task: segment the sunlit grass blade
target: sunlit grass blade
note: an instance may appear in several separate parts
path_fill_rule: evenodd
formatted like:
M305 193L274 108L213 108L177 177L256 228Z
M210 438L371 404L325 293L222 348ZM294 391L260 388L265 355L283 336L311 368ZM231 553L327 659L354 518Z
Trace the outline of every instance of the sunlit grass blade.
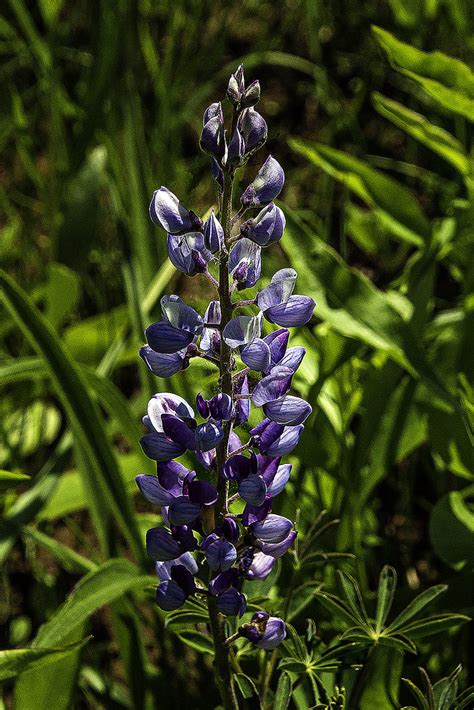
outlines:
M80 448L85 467L82 472L85 487L89 490L91 509L99 538L105 555L111 556L115 553L116 545L115 521L119 524L137 558L143 561L144 553L134 518L130 499L126 492L119 474L114 454L108 442L98 410L89 394L83 378L63 347L54 331L28 297L6 273L0 272L1 299L32 345L43 357L48 366L59 397L67 413L74 434L76 446Z

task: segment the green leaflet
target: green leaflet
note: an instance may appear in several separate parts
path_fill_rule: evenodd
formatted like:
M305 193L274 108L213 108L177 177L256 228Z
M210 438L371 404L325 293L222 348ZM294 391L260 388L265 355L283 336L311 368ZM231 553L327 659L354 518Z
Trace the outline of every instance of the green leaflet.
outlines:
M78 650L87 643L88 638L63 648L30 648L3 650L0 651L0 681L17 676L18 674L30 669L38 669L61 659Z
M13 488L24 483L31 479L28 475L20 473L11 472L0 470L0 492L8 489Z
M437 502L431 513L429 529L431 541L436 552L446 563L458 570L466 566L474 564L474 513L466 502L467 496L459 491L452 491Z
M125 560L114 559L106 562L83 577L64 604L58 608L50 620L41 626L32 644L32 648L40 649L54 647L61 644L64 640L70 634L87 619L99 608L114 601L130 591L139 591L145 589L153 581L151 577L141 575L138 568Z
M355 338L386 353L415 377L422 378L432 387L451 405L455 404L454 398L439 381L426 359L415 334L384 293L375 287L362 273L348 267L342 258L330 247L317 238L312 236L293 212L286 207L287 228L290 233L291 247L288 251L289 262L298 272L297 291L312 296L316 302L315 316L327 321L343 336Z
M330 175L344 184L371 208L384 226L396 237L416 246L421 246L429 239L431 231L430 225L413 194L405 187L392 178L373 168L361 160L334 148L320 144L310 144L290 138L289 145L316 166L321 168Z
M426 117L405 107L401 104L375 92L372 97L376 109L383 116L446 160L464 176L469 174L469 162L464 152L461 143L448 132L441 128L429 122Z
M143 546L139 536L130 501L118 472L114 453L108 442L99 413L88 392L83 378L52 328L31 301L26 293L4 272L0 272L1 298L12 316L16 320L35 349L41 354L48 365L59 396L67 412L84 464L82 471L84 487L88 490L92 512L104 552L110 557L115 548L114 524L118 522L138 559L144 559Z
M463 116L470 121L474 121L474 74L467 65L438 51L428 53L419 50L396 39L393 35L379 27L373 26L373 32L377 41L387 55L392 67L415 81L430 95L431 99L450 112Z

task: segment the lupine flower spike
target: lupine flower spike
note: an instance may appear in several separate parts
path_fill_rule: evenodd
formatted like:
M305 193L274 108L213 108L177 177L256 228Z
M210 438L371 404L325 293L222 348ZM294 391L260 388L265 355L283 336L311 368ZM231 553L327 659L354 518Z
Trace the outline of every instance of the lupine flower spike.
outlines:
M273 203L284 187L285 174L277 159L269 155L240 197L241 208L234 213L232 202L233 176L267 140L267 123L255 108L261 94L258 80L246 87L242 66L229 79L226 106L216 101L205 110L200 145L211 158L211 173L217 184L220 208L209 209L205 220L188 210L170 190L162 186L151 196L150 217L163 230L170 259L177 269L190 276L205 272L218 286L219 299L210 302L203 316L174 294L161 299L162 319L146 328L146 342L139 353L153 374L167 378L188 366L192 358L202 357L219 367L218 384L213 392L196 392L195 404L171 393L160 392L150 400L144 422L147 432L140 441L145 454L156 462L156 476L141 474L135 479L146 501L161 508L164 524L148 531L146 542L148 554L155 561L158 580L156 603L164 611L180 609L189 597L197 595L207 599L215 644L222 640L226 617L243 617L247 606L243 584L268 577L277 559L290 549L298 535L291 520L273 512L274 499L283 492L291 475L291 465L280 460L297 446L312 406L291 391L294 375L304 356L304 347L289 347L289 327L305 325L311 319L315 303L309 296L293 294L298 274L291 268L280 269L265 287L259 287L262 250L282 239L286 223L282 209ZM241 637L260 649L273 650L287 635L284 620L259 610L215 652L221 679L230 678L226 656L229 643ZM251 407L262 410L262 420L240 439L236 429L249 419ZM244 315L234 313L241 305L236 297L238 290L257 288L253 297L243 302L255 311ZM195 457L192 471L177 460L187 452ZM226 127L224 112L231 108L230 127ZM236 707L229 694L224 706ZM223 696L234 691L221 687ZM240 499L241 508L233 508Z

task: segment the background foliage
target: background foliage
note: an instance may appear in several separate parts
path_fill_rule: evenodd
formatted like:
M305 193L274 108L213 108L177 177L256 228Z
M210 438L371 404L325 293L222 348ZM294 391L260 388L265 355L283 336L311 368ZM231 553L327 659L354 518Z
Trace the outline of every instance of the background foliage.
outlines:
M315 410L292 460L294 476L277 512L299 518L299 555L289 560L255 592L266 608L284 613L294 627L287 645L264 664L260 681L280 707L343 707L344 686L347 707L463 707L456 693L474 681L472 626L464 623L474 607L474 477L472 435L474 416L474 222L472 136L474 109L474 10L470 0L355 0L258 2L134 1L7 0L0 11L1 162L0 177L0 482L3 511L1 524L0 669L6 706L27 709L157 707L165 696L169 707L213 707L219 702L209 679L213 653L199 606L165 620L153 604L152 567L143 552L144 532L157 518L135 495L134 475L153 470L139 449L140 417L152 392L171 389L189 399L197 379L205 386L211 374L195 363L171 382L152 379L136 358L144 326L157 316L156 302L164 291L182 294L199 309L206 300L206 282L199 277L185 283L166 260L165 240L148 220L147 205L153 190L163 183L193 206L214 199L205 156L196 151L202 110L224 88L227 75L243 60L248 78L260 78L264 90L261 109L271 128L268 146L288 172L283 201L288 222L286 238L266 259L267 276L288 263L299 272L299 291L316 298L315 318L294 339L309 350L295 385ZM239 651L241 696L252 707L258 659L244 647ZM431 620L392 623L396 615L432 598ZM425 667L435 686L424 687L417 666ZM357 578L367 611L360 604L352 578Z

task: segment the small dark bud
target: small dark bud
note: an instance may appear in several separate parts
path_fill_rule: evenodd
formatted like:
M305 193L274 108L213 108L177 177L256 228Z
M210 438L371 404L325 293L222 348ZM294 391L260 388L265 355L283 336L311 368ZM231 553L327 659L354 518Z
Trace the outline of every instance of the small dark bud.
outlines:
M254 80L246 89L241 101L241 106L244 108L248 108L256 105L260 98L260 84L258 80Z

